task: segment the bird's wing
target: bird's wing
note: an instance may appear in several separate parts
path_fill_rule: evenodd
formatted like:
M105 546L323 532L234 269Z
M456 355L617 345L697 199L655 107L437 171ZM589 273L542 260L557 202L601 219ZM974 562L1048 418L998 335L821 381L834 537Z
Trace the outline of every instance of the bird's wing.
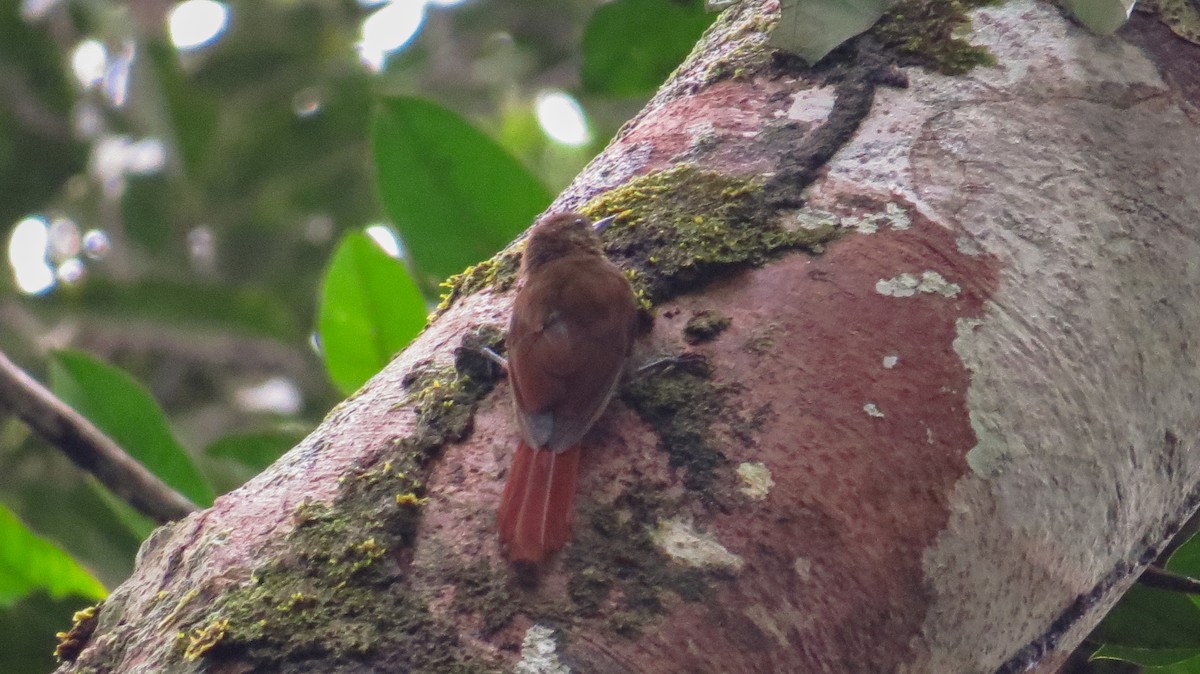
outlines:
M520 425L527 442L534 447L560 451L577 443L599 416L615 389L631 347L636 319L636 308L627 281L616 267L601 258L589 257L582 259L568 258L552 263L543 271L563 280L560 284L528 284L518 296L510 325L510 372Z

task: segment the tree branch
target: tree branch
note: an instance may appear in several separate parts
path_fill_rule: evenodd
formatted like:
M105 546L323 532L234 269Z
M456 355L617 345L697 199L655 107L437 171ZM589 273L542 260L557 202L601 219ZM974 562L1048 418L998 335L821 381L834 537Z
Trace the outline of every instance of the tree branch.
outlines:
M96 476L102 484L142 513L160 523L179 519L197 510L197 506L156 477L89 421L54 395L0 352L0 404L10 409L36 433L61 450L78 466Z

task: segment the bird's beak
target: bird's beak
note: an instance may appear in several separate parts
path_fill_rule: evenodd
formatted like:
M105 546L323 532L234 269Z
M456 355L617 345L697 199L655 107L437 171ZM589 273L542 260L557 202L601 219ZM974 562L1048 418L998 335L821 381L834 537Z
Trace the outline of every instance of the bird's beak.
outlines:
M612 224L618 216L614 214L595 222L593 226L595 231L598 233L602 232Z

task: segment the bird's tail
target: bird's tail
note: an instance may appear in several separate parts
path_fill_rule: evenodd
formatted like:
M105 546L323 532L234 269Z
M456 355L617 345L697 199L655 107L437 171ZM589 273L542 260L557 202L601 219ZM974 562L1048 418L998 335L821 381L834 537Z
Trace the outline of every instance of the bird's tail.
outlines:
M518 445L498 509L497 522L501 542L507 545L507 555L510 561L540 563L550 554L563 546L569 536L571 515L577 487L578 469L581 452L580 446L576 445L560 452L532 448L522 439Z

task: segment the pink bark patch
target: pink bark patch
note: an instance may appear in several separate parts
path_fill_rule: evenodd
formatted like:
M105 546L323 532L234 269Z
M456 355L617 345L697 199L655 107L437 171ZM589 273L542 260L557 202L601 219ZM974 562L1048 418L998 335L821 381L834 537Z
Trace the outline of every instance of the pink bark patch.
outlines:
M967 403L969 373L952 347L958 319L979 316L998 279L995 260L962 253L954 241L961 233L911 214L911 228L848 235L815 259L798 254L736 276L699 296L684 297L661 309L655 334L676 342L685 321L702 309L733 318L731 327L713 342L694 348L712 357L718 381L735 372L743 389L732 402L748 412L769 404L772 413L752 444L733 441L720 447L735 467L742 462L763 462L775 483L764 499L736 499L733 510L696 523L746 563L707 603L672 603L672 615L624 647L602 637L603 651L589 648L586 627L575 631L570 652L585 671L724 672L803 671L889 671L912 658L909 643L920 631L930 599L922 583L922 556L947 523L949 499L957 481L968 471L965 455L975 444ZM904 273L927 281L909 296L889 296L889 283ZM594 473L607 474L625 451L595 458ZM585 466L582 500L594 485Z

